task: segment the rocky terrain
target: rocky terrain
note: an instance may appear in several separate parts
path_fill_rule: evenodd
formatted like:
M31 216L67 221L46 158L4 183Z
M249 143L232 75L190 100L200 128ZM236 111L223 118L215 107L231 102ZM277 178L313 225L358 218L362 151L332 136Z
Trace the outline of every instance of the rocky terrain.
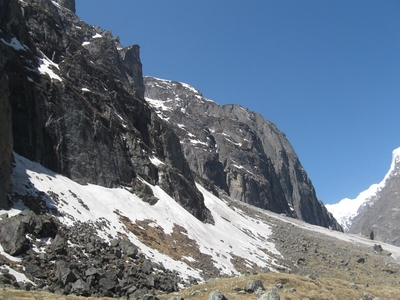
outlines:
M127 297L131 299L146 299L145 295L158 295L177 293L182 289L219 277L233 278L241 274L267 274L271 273L294 274L308 278L298 280L315 284L314 280L342 280L341 287L347 289L351 283L358 287L357 293L366 292L375 295L393 295L382 292L383 285L395 290L399 284L400 248L391 245L309 224L299 220L252 206L225 195L221 200L203 188L199 188L214 219L214 224L203 223L177 204L170 196L155 186L149 186L159 201L152 205L138 197L126 188L112 189L92 185L82 186L16 154L12 180L14 188L13 200L16 207L2 215L0 223L1 263L1 279L4 287L12 287L30 291L47 291L59 294L73 294L85 296ZM291 288L302 290L297 282ZM301 299L295 296L287 299Z
M337 278L350 280L358 285L397 286L399 249L383 243L376 245L368 239L341 234L342 228L317 198L312 184L285 135L260 115L236 105L221 106L203 97L199 91L183 83L142 76L139 45L125 47L108 31L86 24L75 15L75 2L71 0L0 0L0 208L0 285L4 288L15 288L29 292L46 291L55 294L136 299L155 299L155 295L163 297L217 277L232 278L245 274L291 273L308 276L311 281L317 278ZM215 290L214 299L224 299ZM259 291L257 297L268 297Z
M278 130L274 124L266 120L260 115L237 105L226 105L222 106L202 96L201 92L190 86L183 83L149 77L144 77L145 98L148 102L155 109L159 116L168 122L180 139L184 154L193 173L215 186L219 191L227 194L233 198L255 206L304 220L309 223L340 230L340 226L317 198L314 188L291 145L283 133Z

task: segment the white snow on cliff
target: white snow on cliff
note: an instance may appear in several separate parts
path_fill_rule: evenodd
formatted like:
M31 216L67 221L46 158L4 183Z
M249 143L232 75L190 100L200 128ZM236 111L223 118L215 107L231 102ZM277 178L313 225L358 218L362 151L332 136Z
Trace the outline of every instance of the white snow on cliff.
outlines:
M198 185L197 186L203 195L206 207L210 210L215 221L215 225L202 223L188 212L158 186L149 185L152 189L155 197L159 199L157 203L152 206L142 200L125 187L115 188L106 188L91 184L81 185L15 153L15 165L12 176L13 192L22 195L27 193L36 194L43 191L47 195L58 195L58 199L54 199L49 196L44 198L49 208L56 209L62 214L58 218L63 224L72 225L75 220L93 224L97 221L105 220L109 225L97 229L99 235L106 240L117 237L120 232L126 234L133 243L138 246L142 253L151 260L161 263L167 268L179 272L183 278L195 277L201 280L200 272L186 264L183 259L179 261L145 245L121 222L119 215L128 216L132 223L142 220L150 220L152 227L161 227L165 234L172 234L174 226L182 226L186 231L185 235L196 242L200 252L206 255L210 255L214 266L224 274L230 275L239 274L232 262L235 257L241 257L249 265L255 264L261 267L266 267L272 270L277 266L274 257L281 257L273 242L268 240L271 235L271 226L244 215L229 207L226 203ZM19 208L14 210L23 210L24 206L20 203ZM153 157L153 161L157 166L158 160ZM184 256L189 257L189 253Z
M335 204L329 204L325 205L328 210L342 226L346 233L349 229L353 220L358 214L361 208L369 203L385 185L388 178L393 175L400 171L400 147L392 151L392 160L390 168L384 178L380 183L371 185L368 189L360 193L356 198L352 199L346 198Z

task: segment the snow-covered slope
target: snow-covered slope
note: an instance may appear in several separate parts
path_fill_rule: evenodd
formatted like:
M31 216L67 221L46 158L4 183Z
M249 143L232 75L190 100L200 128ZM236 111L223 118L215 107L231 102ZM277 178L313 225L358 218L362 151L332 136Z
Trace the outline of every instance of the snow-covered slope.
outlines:
M274 244L268 240L271 233L270 225L258 221L230 207L223 201L198 185L204 197L206 206L211 210L216 225L202 223L178 204L158 186L151 186L154 194L159 200L156 204L152 206L142 200L125 187L111 189L93 185L81 185L63 176L50 171L39 164L30 161L14 153L16 164L12 176L12 182L15 193L20 195L45 193L52 196L43 197L53 212L58 211L58 218L62 223L71 225L77 221L95 224L99 221L105 221L108 226L97 226L97 232L104 239L109 240L123 234L127 236L146 256L156 262L162 263L166 268L179 272L183 278L194 277L202 280L200 271L190 266L196 259L211 259L213 265L222 274L231 275L240 274L233 262L238 257L249 266L267 267L273 270L277 266L273 257L280 257L280 253L275 248ZM144 221L136 227L140 230L148 230L152 228L156 228L165 234L163 242L170 248L168 237L178 229L178 236L174 235L175 243L180 239L188 239L198 245L196 250L191 249L191 253L181 253L180 259L173 259L164 251L151 248L127 228L121 217L129 218L131 224ZM16 207L7 213L14 216L24 208L20 202ZM144 229L144 222L149 226ZM198 253L195 258L192 253Z
M163 267L179 274L179 283L183 285L193 284L193 278L202 281L212 276L236 275L252 271L285 271L299 268L296 262L309 236L312 246L326 243L331 244L333 254L353 246L343 246L343 243L364 247L361 253L369 253L376 243L359 235L348 234L309 224L303 221L255 207L245 203L227 198L219 199L198 184L197 187L203 195L207 207L211 212L215 221L214 225L201 222L179 205L158 186L149 185L158 201L153 206L139 198L128 187L106 188L94 185L82 185L15 154L15 162L12 177L14 191L13 200L22 199L12 209L6 212L10 218L26 208L21 201L27 198L45 201L51 212L60 222L69 226L66 230L90 239L95 238L92 230L89 237L86 232L76 233L75 229L80 223L93 228L106 242L102 247L111 249L115 238L128 239L140 248L141 255ZM22 282L27 282L22 266L29 263L29 256L15 257L6 254L0 246L0 255L10 262L8 268ZM85 245L68 240L68 252L73 255L81 251L95 260L96 256L89 254ZM383 249L391 254L390 261L398 263L400 256L400 247L381 243ZM128 269L137 266L139 258L133 261L128 259L124 262ZM31 247L36 256L45 255L48 250ZM317 252L308 251L310 255L322 255L326 252L322 249ZM46 244L52 246L58 238L44 240ZM0 218L4 218L5 211L0 211ZM39 197L24 197L27 193ZM159 163L163 163L159 158L153 157ZM326 269L331 264L321 266ZM154 272L159 272L156 266Z
M346 198L335 204L330 204L326 205L327 210L332 213L336 220L340 223L346 233L349 230L355 217L361 212L365 206L369 205L373 205L373 200L376 195L380 191L384 188L387 181L390 177L395 175L399 172L399 168L398 164L400 161L400 148L396 148L392 153L392 160L390 168L384 178L380 183L371 185L368 189L360 193L356 198L352 199Z

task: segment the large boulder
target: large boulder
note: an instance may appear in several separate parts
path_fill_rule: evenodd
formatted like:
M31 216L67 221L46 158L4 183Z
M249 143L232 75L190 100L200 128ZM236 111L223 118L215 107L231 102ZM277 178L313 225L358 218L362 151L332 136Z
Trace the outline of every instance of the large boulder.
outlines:
M27 233L33 234L36 237L50 237L46 234L51 234L56 231L55 224L46 217L38 216L33 211L24 210L20 214L0 220L0 242L5 252L11 255L19 255L29 248L28 242L26 236ZM42 221L44 217L45 222ZM53 226L53 228L48 228Z

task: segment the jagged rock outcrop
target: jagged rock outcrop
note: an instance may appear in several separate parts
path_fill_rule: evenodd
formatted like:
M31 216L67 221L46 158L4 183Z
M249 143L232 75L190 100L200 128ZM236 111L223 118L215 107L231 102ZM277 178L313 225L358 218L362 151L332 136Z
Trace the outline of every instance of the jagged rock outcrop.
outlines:
M138 45L123 48L116 37L109 32L82 22L74 13L74 1L57 1L60 5L49 0L31 0L27 1L3 0L1 29L2 57L6 57L3 70L8 76L9 99L12 108L14 151L82 184L90 183L111 187L128 184L141 191L145 190L139 177L152 184L162 183L163 188L188 210L201 220L212 222L212 218L204 203L202 196L196 187L189 166L182 153L178 138L166 123L160 119L143 99L144 90ZM162 166L154 165L150 159L153 155L164 162Z
M183 83L149 77L145 77L145 96L147 100L156 110L161 118L165 119L175 131L180 138L184 153L192 171L201 179L211 182L220 190L241 201L266 209L301 219L309 223L340 230L340 226L316 196L314 188L292 147L283 133L278 130L274 124L266 120L259 114L250 111L238 105L227 105L221 106L214 102L204 98L199 91Z
M378 186L376 193L361 205L356 216L352 220L349 232L358 234L360 233L369 238L398 246L400 246L400 225L398 221L400 218L400 210L399 206L400 200L400 147L393 152L392 163L389 171L382 182Z

